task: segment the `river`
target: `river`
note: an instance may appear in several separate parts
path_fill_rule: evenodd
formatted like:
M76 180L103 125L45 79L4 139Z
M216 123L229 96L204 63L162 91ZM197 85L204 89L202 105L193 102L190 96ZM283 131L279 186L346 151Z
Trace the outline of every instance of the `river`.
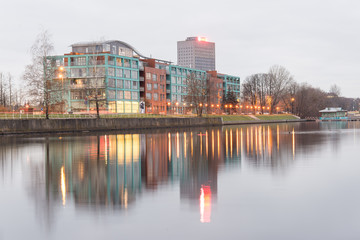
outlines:
M10 136L0 136L0 239L156 239L327 239L360 239L360 195L359 191L360 175L360 122L313 122L305 123L273 124L141 131L54 135Z

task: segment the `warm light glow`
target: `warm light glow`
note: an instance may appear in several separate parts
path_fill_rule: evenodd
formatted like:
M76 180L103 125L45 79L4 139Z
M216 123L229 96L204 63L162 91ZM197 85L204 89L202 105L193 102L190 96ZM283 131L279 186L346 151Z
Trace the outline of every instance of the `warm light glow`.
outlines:
M64 166L62 166L61 169L61 186L62 198L62 202L65 207L66 201L66 186L65 177Z
M218 105L217 103L217 107L220 107L219 103Z
M211 216L211 190L210 186L208 186L202 185L200 191L200 222L203 223L208 223L212 220L210 218Z
M201 36L197 37L197 40L200 42L206 42L209 40L205 37L199 37Z
M186 106L186 103L183 103L183 106Z
M211 107L214 107L214 104L212 104Z
M249 108L249 106L246 106L246 108Z
M225 109L226 108L229 106L225 105Z
M294 100L295 102L295 98L291 98L292 103Z
M199 106L202 107L202 103L200 103Z
M178 104L180 103L176 102L176 106L180 105Z
M242 104L241 106L240 104L240 108L243 108Z
M61 65L59 68L60 71L63 71L64 69L63 65L62 67Z
M265 109L264 105L262 108L263 109Z
M59 78L62 78L64 76L61 74L59 74Z
M171 104L170 102L167 103L169 107Z
M270 108L271 107L267 107L268 111Z
M230 109L231 108L234 106L230 105Z
M209 106L207 105L209 104L205 104L205 107Z

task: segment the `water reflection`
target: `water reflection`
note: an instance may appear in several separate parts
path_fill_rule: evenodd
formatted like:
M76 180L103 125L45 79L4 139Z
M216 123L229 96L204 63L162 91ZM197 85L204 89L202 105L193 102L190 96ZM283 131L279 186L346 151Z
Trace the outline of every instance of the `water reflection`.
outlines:
M215 128L167 131L150 131L146 133L79 136L48 137L35 139L31 138L2 138L4 144L0 147L1 173L2 179L13 173L13 159L19 159L19 152L23 153L22 146L30 146L32 150L36 144L37 153L26 151L27 165L32 170L28 172L30 194L35 201L39 209L45 213L46 219L53 218L55 210L53 206L60 205L66 206L72 204L79 209L94 210L110 209L115 210L125 210L133 206L137 199L148 191L156 191L166 184L180 184L180 199L198 208L200 222L205 223L210 222L212 209L216 203L218 191L218 174L221 169L228 167L240 167L245 164L250 167L260 168L281 169L285 170L295 162L298 155L313 151L327 139L330 133L335 150L340 133L337 129L354 129L359 126L341 122L337 124L285 124L238 126L232 126L221 128ZM313 129L316 134L311 134Z

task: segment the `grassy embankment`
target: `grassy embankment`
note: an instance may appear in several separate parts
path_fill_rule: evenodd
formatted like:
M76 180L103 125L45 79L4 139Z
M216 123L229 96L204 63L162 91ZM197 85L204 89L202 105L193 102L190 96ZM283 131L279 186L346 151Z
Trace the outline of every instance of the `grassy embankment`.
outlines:
M278 114L276 115L258 115L254 116L256 117L260 120L294 120L299 119L294 116L289 114Z

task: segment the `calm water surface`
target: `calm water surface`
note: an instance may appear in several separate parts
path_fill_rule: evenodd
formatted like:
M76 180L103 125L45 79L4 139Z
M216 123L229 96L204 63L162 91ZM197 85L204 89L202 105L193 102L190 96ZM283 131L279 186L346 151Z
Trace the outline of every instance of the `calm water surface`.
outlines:
M166 130L126 133L24 137L0 137L0 239L191 239L360 239L360 122L335 122L331 123L308 123L237 126L214 128Z

